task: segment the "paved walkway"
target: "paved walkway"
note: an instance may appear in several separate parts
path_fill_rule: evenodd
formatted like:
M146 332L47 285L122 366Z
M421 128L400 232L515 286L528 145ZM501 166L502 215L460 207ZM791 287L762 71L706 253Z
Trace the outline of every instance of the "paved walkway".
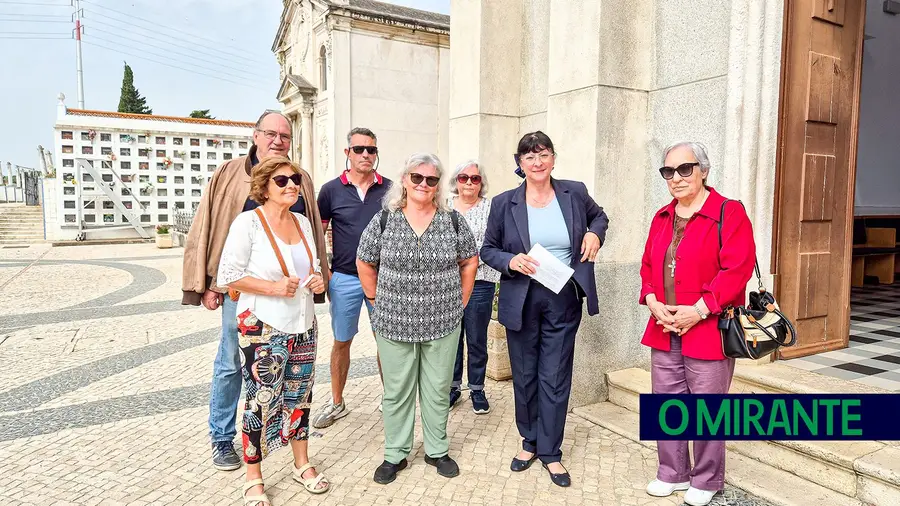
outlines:
M239 504L243 471L221 472L211 468L206 421L211 366L217 345L220 313L180 305L181 250L158 250L151 244L49 248L45 245L0 250L0 303L6 310L0 318L0 487L3 504L161 504ZM507 468L520 443L515 429L511 384L487 381L493 413L475 416L468 401L450 413L451 454L459 461L462 476L451 480L439 477L424 461L419 426L411 466L388 486L375 485L370 476L382 459L383 432L377 405L380 393L373 338L366 332L353 345L350 377L346 395L352 413L333 427L311 434L311 461L331 479L333 489L325 496L311 496L290 478L290 451L282 448L262 464L273 504L356 505L608 505L681 504L680 497L658 499L647 496L642 489L655 472L655 452L570 414L564 444L564 461L574 478L570 489L555 488L540 465L518 475ZM321 337L317 363L316 407L329 396L330 321L326 310L318 308ZM731 488L713 504L765 504Z

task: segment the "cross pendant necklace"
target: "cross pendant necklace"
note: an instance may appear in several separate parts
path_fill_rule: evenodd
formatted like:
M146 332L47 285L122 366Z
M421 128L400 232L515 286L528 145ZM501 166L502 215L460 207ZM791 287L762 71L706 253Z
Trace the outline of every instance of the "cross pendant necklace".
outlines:
M674 255L672 260L668 265L668 266L671 270L671 272L670 276L674 278L675 273L676 261L674 257Z

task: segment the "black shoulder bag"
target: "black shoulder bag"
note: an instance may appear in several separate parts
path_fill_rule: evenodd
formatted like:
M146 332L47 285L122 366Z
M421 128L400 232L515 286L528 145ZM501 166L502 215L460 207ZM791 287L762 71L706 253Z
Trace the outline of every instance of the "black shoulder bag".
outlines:
M790 347L796 343L796 334L793 324L781 313L773 294L763 287L758 261L755 261L755 272L758 282L758 291L749 293L749 304L745 306L726 306L719 317L718 326L721 335L723 352L726 357L758 359L774 352L781 346ZM719 248L721 252L722 242L722 225L725 214L726 199L721 208L718 229Z

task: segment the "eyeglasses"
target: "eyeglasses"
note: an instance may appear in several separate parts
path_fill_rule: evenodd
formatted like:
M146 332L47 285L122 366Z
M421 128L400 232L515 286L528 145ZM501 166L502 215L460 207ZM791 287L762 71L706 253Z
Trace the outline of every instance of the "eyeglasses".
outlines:
M476 185L482 183L482 176L478 175L459 174L456 179L459 184L465 184L471 180L472 184Z
M439 182L440 178L436 176L423 176L422 174L414 173L410 173L409 176L411 182L415 185L421 184L424 179L429 187L435 187Z
M275 140L276 137L280 137L282 142L288 144L291 142L291 135L287 134L279 134L278 132L271 130L261 130L257 129L257 131L263 133L266 139L270 140Z
M535 153L531 153L523 156L520 156L520 160L526 164L531 165L535 164L539 159L541 163L548 163L554 155L551 153L544 152L539 154Z
M687 162L689 163L684 163L675 168L665 166L659 169L660 174L664 179L669 180L673 179L675 173L677 172L683 179L691 176L695 166L700 166L699 162Z
M378 148L375 146L353 146L348 149L352 150L355 154L359 155L363 153L364 151L371 155L376 155L378 152Z
M301 182L301 178L300 174L294 174L290 176L280 175L273 176L271 179L279 188L284 188L287 184L289 180L294 183L295 186L300 186Z

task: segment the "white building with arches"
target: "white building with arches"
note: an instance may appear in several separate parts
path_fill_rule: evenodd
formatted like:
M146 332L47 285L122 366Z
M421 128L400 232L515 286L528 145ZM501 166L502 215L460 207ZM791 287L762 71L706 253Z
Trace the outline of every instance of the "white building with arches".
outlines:
M444 162L449 154L449 16L371 0L284 0L284 9L272 49L280 64L282 81L278 94L284 113L292 120L294 135L292 158L312 175L317 188L344 170L346 135L351 128L361 126L375 131L380 149L380 172L391 178L412 152L435 152Z

